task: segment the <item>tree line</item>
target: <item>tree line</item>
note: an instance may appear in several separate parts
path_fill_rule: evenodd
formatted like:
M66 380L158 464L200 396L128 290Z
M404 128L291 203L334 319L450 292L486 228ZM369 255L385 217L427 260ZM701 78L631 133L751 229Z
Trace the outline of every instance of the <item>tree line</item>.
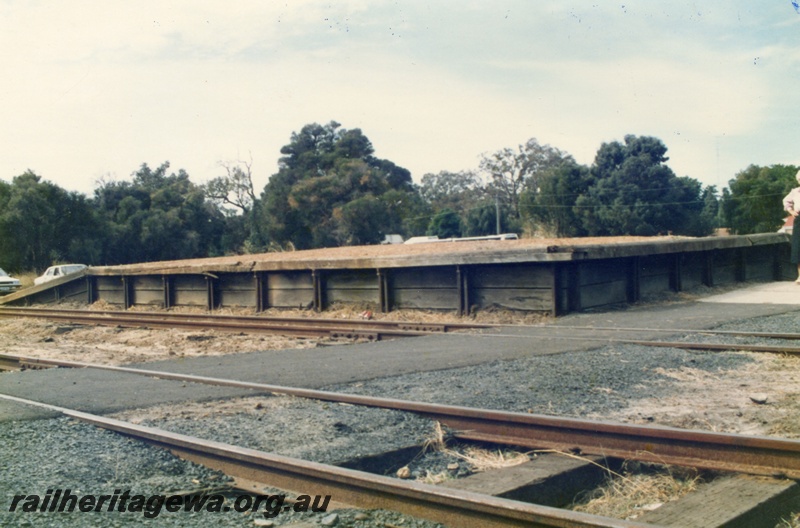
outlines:
M260 193L253 187L252 160L221 163L221 175L200 186L183 170L171 173L169 161L153 168L143 163L128 181L99 181L91 197L65 190L30 171L0 183L0 266L10 271L41 270L55 262L81 262L94 265L108 265L271 251L380 243L387 233L405 236L435 235L441 238L488 235L498 231L561 237L667 234L705 236L721 224L740 234L775 230L784 222L780 199L794 184L795 166L749 167L737 175L719 197L715 186L703 187L697 179L676 176L667 164L667 147L658 138L628 135L621 141L601 144L592 166L580 165L570 154L532 139L518 146L483 155L476 170L424 175L416 185L407 169L375 156L373 145L360 129L344 129L337 122L308 124L293 134L281 151L277 170Z

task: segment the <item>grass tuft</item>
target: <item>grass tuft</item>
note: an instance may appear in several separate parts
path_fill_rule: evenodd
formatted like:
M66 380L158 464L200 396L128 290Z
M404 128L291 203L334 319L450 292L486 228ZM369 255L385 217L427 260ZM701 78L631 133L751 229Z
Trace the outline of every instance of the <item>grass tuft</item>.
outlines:
M695 490L703 480L699 473L692 471L677 473L665 467L653 467L652 471L633 474L627 471L622 474L609 473L605 484L580 498L572 506L573 510L607 517L630 520L635 519L645 512L654 509L667 502L676 500Z

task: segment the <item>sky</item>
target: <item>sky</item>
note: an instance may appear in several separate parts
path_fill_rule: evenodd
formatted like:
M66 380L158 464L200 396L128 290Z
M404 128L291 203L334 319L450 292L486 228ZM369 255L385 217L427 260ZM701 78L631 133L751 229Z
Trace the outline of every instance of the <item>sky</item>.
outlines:
M477 170L481 156L535 139L572 155L579 163L590 165L603 142L623 141L625 135L655 136L666 144L673 172L721 188L749 165L800 164L800 108L793 98L800 84L800 14L790 0L616 1L515 0L403 1L343 0L332 1L100 0L0 0L0 162L0 179L8 182L28 169L65 189L91 195L98 182L128 179L144 163L155 169L167 160L173 173L183 168L197 184L225 173L222 163L250 162L257 193L277 170L280 150L305 124L336 121L346 129L359 128L371 140L377 156L410 170L416 183L428 172Z

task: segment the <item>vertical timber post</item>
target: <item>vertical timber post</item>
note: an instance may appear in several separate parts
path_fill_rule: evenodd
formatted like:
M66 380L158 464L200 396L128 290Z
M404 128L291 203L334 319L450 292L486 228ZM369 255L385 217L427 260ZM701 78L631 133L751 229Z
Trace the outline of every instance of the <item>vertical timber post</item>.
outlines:
M457 312L459 316L464 315L464 290L462 276L462 270L460 265L456 265L456 283L458 303L458 307Z
M464 315L470 315L471 311L471 307L472 301L470 293L471 289L470 272L471 267L465 266L462 270L463 298Z
M216 281L218 277L210 273L204 273L204 277L206 281L207 299L207 308L209 312L213 312L217 305L216 285Z
M746 248L737 248L735 255L735 280L738 282L745 282L747 278L747 272L746 268L747 256Z
M563 278L562 277L562 267L555 263L551 265L552 281L551 285L552 289L551 295L552 299L551 310L551 316L556 317L560 316L562 312L560 302L560 295Z
M714 268L715 256L716 250L710 250L705 253L705 257L703 260L703 277L702 281L704 286L710 287L714 287Z
M568 274L567 285L567 312L577 312L582 310L581 287L581 270L580 263L575 262L571 262L565 270Z
M257 313L263 312L267 306L267 299L265 291L265 283L264 276L263 272L254 272L254 277L256 294L255 305L255 309Z
M123 295L123 306L125 310L129 309L131 307L132 303L131 295L129 278L123 275L121 278L122 283Z
M88 275L86 277L87 303L88 305L92 305L95 301L95 288L96 288L94 276Z
M162 275L163 299L164 309L170 309L172 306L172 278L167 275Z
M314 296L313 301L313 309L317 312L321 312L324 308L325 301L324 296L324 281L321 270L312 269L312 279Z
M470 291L469 268L470 267L458 265L456 267L456 279L458 303L458 315L461 316L470 314L470 304L471 306Z
M391 305L389 295L388 278L386 270L378 268L377 271L379 294L379 304L381 313L388 313Z
M682 291L683 263L683 253L675 253L672 257L670 268L669 287L671 291L676 292Z
M639 256L635 256L630 258L628 265L627 296L628 303L634 303L639 301L641 296L641 260Z

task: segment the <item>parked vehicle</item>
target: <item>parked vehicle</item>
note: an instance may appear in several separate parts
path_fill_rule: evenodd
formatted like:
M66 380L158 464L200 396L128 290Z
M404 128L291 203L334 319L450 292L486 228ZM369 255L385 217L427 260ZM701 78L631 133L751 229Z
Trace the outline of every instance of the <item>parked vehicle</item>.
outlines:
M21 281L8 275L1 267L0 269L0 295L4 295L18 290L21 286Z
M52 266L47 269L43 275L34 279L34 284L39 285L64 276L81 271L88 267L83 264L63 264L61 265Z

